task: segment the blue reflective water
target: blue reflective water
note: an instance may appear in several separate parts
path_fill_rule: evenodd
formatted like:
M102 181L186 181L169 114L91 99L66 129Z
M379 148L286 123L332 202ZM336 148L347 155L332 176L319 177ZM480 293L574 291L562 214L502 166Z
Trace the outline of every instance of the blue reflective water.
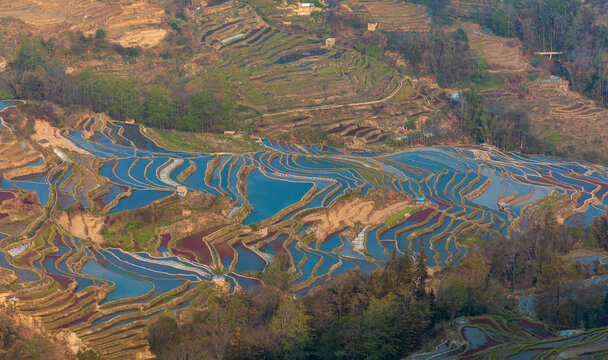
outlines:
M89 261L81 268L81 273L95 278L105 280L112 283L116 286L115 290L106 297L101 304L116 300L141 296L153 291L153 286L151 283L137 280L128 277L124 275L113 272L106 269L101 266L94 261Z
M241 274L247 271L263 271L266 265L265 261L252 251L247 248L241 243L234 247L236 251L239 256L239 258L235 268L236 272Z
M305 281L309 279L312 274L314 268L317 264L319 262L320 258L319 256L311 253L307 253L307 259L305 263L300 267L301 275L301 277L293 284L298 284Z
M13 181L14 185L19 188L27 190L27 191L36 193L39 198L41 202L42 206L46 206L49 200L50 194L50 188L48 184L44 183L44 177L25 181Z
M94 327L102 323L107 322L115 318L116 317L139 311L139 309L135 310L130 310L119 312L118 312L114 314L103 316L96 320L91 323L91 327Z
M156 190L132 190L131 196L126 198L122 198L115 207L110 210L107 214L113 214L129 210L142 208L156 201L166 197L172 194L172 192Z
M284 208L300 201L305 194L313 187L313 184L306 182L294 182L286 180L284 181L268 178L260 170L254 170L247 178L248 199L254 208L252 212L243 223L246 224L255 223L273 216Z
M366 248L368 253L377 261L388 261L391 257L385 252L385 248L380 245L378 240L376 236L377 230L376 229L368 233L367 237Z
M27 282L36 281L41 278L34 272L30 270L26 269L19 268L12 265L7 261L5 253L0 252L0 267L12 270L16 274L17 278L17 283L23 283Z

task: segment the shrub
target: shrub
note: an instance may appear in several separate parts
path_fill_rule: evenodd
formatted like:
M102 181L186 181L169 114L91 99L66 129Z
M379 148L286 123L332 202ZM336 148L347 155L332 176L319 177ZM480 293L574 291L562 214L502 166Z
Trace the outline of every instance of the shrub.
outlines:
M405 128L411 130L416 130L416 119L412 117L410 117L405 121L404 126Z
M95 36L96 39L98 40L102 40L106 38L107 34L107 32L105 30L101 29L97 29Z

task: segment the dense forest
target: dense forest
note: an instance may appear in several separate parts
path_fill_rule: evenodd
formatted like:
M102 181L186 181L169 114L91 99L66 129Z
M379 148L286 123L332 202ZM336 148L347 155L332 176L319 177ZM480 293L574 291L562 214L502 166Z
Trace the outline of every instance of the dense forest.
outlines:
M559 258L575 247L608 248L608 215L598 218L586 233L574 226L558 225L552 210L547 210L544 216L522 235L507 238L495 236L480 244L478 250L458 265L442 268L430 282L423 248L415 260L394 254L384 267L368 275L356 270L352 270L323 284L301 299L291 298L289 290L289 260L286 256L280 257L262 274L265 285L258 294L240 293L235 296L219 295L204 309L198 309L191 320L178 324L173 317L163 317L150 328L148 339L152 352L160 359L185 359L196 355L230 359L391 359L404 357L447 333L455 317L488 314L494 309L514 306L507 294L535 287L539 292L536 308L539 318L555 328L596 327L608 325L608 295L598 286L579 287L580 281L588 276L589 269L577 263L565 263ZM608 267L601 265L596 272L608 274ZM477 242L474 238L464 239L460 242Z
M287 257L278 258L263 274L265 285L258 295L243 293L237 296L218 296L208 308L197 313L192 321L178 326L174 319L168 317L161 319L150 328L149 342L151 350L161 359L183 359L196 354L209 354L216 358L237 359L393 359L414 351L428 338L428 332L439 319L433 315L436 302L433 294L425 290L427 273L425 256L422 252L414 264L409 257L393 257L384 268L369 275L356 271L349 272L318 289L314 295L295 300L289 294L289 284L290 276L286 271L289 261Z

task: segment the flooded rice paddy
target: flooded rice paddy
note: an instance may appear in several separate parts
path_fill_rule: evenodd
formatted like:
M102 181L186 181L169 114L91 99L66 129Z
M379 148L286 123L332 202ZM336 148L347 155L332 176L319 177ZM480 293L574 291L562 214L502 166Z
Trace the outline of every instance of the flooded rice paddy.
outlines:
M56 205L65 210L77 206L106 215L111 215L145 207L155 202L175 195L177 186L183 186L191 193L206 193L229 198L240 224L285 229L248 242L228 238L222 242L215 242L223 228L175 239L164 234L157 253L128 253L119 249L103 249L67 234L56 234L61 243L50 242L31 270L16 266L10 256L0 251L0 266L16 275L19 282L36 282L46 275L71 294L65 304L79 315L51 321L58 327L91 327L100 331L157 316L164 311L132 311L134 307L145 307L169 296L179 299L173 306L184 306L194 298L192 286L211 283L215 269L223 269L223 280L233 291L237 287L252 291L262 285L255 277L280 253L287 253L292 264L294 290L300 297L329 278L356 268L369 273L387 261L393 251L403 256L416 256L423 248L431 267L461 262L468 250L456 240L460 234L486 236L493 233L506 235L518 230L525 212L539 200L552 196L570 199L576 206L568 222L586 224L608 207L608 174L604 169L588 164L540 156L528 156L489 149L465 147L422 148L391 154L354 153L321 145L303 146L278 141L259 139L260 151L247 154L204 154L176 152L161 148L143 134L138 126L119 122L107 122L97 130L93 128L94 121L85 124L85 129L65 134L65 138L90 155L70 155L71 161L60 175L50 179L44 175L30 179L2 179L0 195L17 188L36 193L45 207L57 195ZM313 232L315 223L302 224L299 215L331 206L351 192L366 195L374 192L397 192L409 195L416 209L391 224L371 224L363 234L363 244L354 244L353 229L346 228L325 238L305 241ZM86 183L75 169L84 165L84 157L94 158L99 165L95 170L100 180L95 188ZM92 289L104 295L91 297ZM530 306L527 301L520 306L525 310ZM582 262L598 259L577 259Z

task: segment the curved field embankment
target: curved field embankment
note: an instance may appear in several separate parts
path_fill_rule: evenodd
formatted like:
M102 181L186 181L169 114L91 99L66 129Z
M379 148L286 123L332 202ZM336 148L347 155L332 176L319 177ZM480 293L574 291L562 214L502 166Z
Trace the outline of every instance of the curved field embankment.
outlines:
M31 239L7 246L21 234L13 233L1 243L5 250L0 261L14 277L21 310L42 317L45 328L72 330L109 358L128 357L147 348L140 331L156 316L193 304L202 305L214 291L253 291L264 284L255 277L282 251L290 257L294 291L302 295L329 278L357 268L369 273L385 263L393 251L412 257L424 250L431 268L460 262L470 250L457 240L460 234L481 237L496 233L507 234L516 229L520 219L546 201L560 200L560 210L588 221L608 207L608 172L593 165L540 156L527 156L485 148L455 147L423 148L391 154L361 153L319 145L296 145L283 141L259 139L260 151L244 154L202 154L170 151L156 145L134 124L93 119L80 123L84 130L63 134L65 140L83 151L44 151L43 165L58 164L39 174L2 180L2 193L10 191L13 197L36 193L49 212L48 222L32 232ZM17 159L29 145L11 142L6 151ZM0 213L9 213L0 222L11 225L16 218L6 207L12 198L0 203ZM119 231L109 231L113 222L131 218L146 221L133 221ZM99 246L104 239L137 253ZM346 134L362 131L352 124L340 130ZM0 137L15 137L10 128L1 128Z

